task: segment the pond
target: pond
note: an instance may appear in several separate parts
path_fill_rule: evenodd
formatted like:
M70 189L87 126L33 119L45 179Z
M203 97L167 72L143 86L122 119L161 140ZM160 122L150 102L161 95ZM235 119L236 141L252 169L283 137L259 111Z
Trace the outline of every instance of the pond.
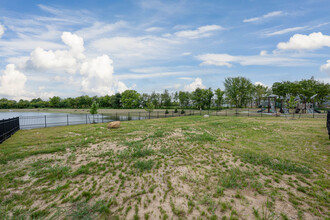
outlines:
M21 118L20 119L20 129L27 129L48 127L61 126L81 124L102 123L118 120L122 121L133 120L139 120L146 119L146 116L132 116L128 114L123 115L117 114L97 114L93 115L89 114L74 114L60 113L38 112L19 112L10 111L6 112L0 112L0 120L5 119L17 117Z

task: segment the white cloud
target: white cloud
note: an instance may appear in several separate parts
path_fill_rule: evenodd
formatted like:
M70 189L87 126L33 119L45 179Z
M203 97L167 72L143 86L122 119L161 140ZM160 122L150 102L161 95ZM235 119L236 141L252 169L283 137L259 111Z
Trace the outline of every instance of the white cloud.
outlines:
M259 17L249 18L250 19L245 19L242 21L246 23L249 22L254 22L264 20L262 19L278 16L280 16L284 14L282 11L275 11L271 12Z
M76 32L77 35L82 37L84 39L91 39L97 37L99 37L107 33L116 31L119 29L127 26L127 23L123 21L119 21L117 22L112 24L108 24L100 22L94 22L92 26L85 28L82 29Z
M260 56L264 56L267 55L267 51L266 50L262 50L261 52L260 50Z
M53 51L51 50L47 51L39 47L37 48L31 53L30 58L27 62L28 67L32 66L33 67L39 69L49 69L64 70L69 73L74 74L77 70L79 61L84 59L85 55L83 54L84 50L84 43L82 38L76 35L69 32L63 32L62 37L61 35L62 41L71 48L68 50L59 50Z
M193 80L193 78L191 77L180 77L177 79L186 80Z
M184 56L188 56L192 54L191 52L185 52L180 55Z
M207 65L224 66L231 67L233 62L234 63L238 63L243 66L255 65L278 66L295 66L304 64L308 63L305 60L296 58L286 57L279 55L275 54L269 55L263 51L261 51L260 55L244 56L234 56L227 54L205 54L197 56L195 57L198 59L202 61L201 65Z
M273 32L267 33L265 34L268 36L282 35L283 34L297 31L302 30L308 27L306 27L306 26L304 27L298 27L288 28Z
M17 70L15 65L13 64L8 64L3 72L3 75L0 76L0 94L14 99L18 100L22 98L26 98L25 84L27 80L27 78L24 74Z
M269 87L269 86L261 82L258 81L253 84L255 85L260 85L265 87Z
M107 55L103 55L84 62L81 66L80 72L83 76L82 83L82 91L89 94L95 94L100 95L113 94L117 91L124 91L128 88L126 86L123 82L119 82L113 79L113 74L114 70L113 66L113 62Z
M330 74L330 60L327 60L327 63L322 65L320 68L320 69L322 72L326 72Z
M91 43L91 48L103 53L107 53L111 54L112 59L116 61L116 67L132 67L137 68L137 65L143 65L143 62L150 64L150 60L166 60L174 57L173 52L177 50L177 46L179 43L177 40L160 37L152 36L140 36L136 37L118 37L104 38L96 40ZM181 54L177 54L178 57Z
M180 88L182 85L180 84L172 84L174 85L169 85L164 87L164 89L176 89L176 90Z
M296 34L290 38L291 39L287 42L280 42L277 46L278 49L285 50L309 50L318 49L324 47L330 47L330 36L328 35L324 35L320 32L316 32L308 35Z
M184 91L192 92L193 91L197 89L198 88L204 89L207 88L203 85L202 80L201 78L196 78L195 81L190 84L184 86Z
M2 37L5 31L5 27L4 26L0 24L0 39Z
M163 30L163 28L159 27L150 27L144 30L147 32L157 32Z
M187 30L175 32L174 35L178 37L185 38L194 39L211 36L213 32L219 30L223 30L224 28L218 25L205 25L207 26L202 26L198 28L195 30Z

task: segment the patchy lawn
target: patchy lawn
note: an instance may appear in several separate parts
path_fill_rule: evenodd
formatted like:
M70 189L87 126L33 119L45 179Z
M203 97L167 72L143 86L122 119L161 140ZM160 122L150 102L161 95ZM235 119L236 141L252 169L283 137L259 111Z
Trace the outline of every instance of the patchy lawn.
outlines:
M0 145L0 216L6 218L65 219L237 219L329 219L329 189L330 145L324 119L299 119L291 120L284 117L270 117L258 118L213 116L206 118L199 116L184 117L122 122L121 128L114 130L107 130L105 124L59 127L18 131L12 138Z

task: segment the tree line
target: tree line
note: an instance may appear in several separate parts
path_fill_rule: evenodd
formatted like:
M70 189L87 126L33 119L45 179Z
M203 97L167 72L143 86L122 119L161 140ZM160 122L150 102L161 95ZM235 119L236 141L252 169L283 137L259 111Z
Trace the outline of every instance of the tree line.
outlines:
M90 108L93 103L97 103L100 108L128 109L141 108L145 108L151 105L155 108L175 108L220 109L225 103L226 106L243 107L254 104L258 106L271 94L276 94L282 99L297 97L307 102L316 102L321 104L329 99L330 89L330 84L318 81L313 78L292 82L288 81L276 82L269 88L265 86L252 84L250 80L244 77L227 77L224 82L225 91L223 91L219 88L213 91L211 88L205 89L197 88L192 92L179 91L170 94L167 89L162 93L151 92L151 94L143 93L141 94L134 90L127 90L121 93L117 93L113 95L107 95L99 97L95 96L91 97L87 95L81 96L74 98L61 98L57 96L52 97L48 100L44 100L37 98L30 100L22 100L17 101L4 98L0 99L0 108L4 109L19 108ZM318 95L311 100L316 93Z

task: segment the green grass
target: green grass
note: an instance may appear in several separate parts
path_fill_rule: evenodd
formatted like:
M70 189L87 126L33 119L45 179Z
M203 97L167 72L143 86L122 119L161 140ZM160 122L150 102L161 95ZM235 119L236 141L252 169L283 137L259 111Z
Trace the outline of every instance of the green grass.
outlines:
M122 122L120 129L106 130L106 124L81 125L19 131L0 145L0 216L6 219L58 219L183 219L195 217L199 219L239 219L244 218L271 219L306 218L311 215L313 219L328 219L330 198L329 189L330 145L324 119L311 119L305 118L290 120L283 117L216 117L188 116L160 119ZM278 207L285 207L281 211Z

